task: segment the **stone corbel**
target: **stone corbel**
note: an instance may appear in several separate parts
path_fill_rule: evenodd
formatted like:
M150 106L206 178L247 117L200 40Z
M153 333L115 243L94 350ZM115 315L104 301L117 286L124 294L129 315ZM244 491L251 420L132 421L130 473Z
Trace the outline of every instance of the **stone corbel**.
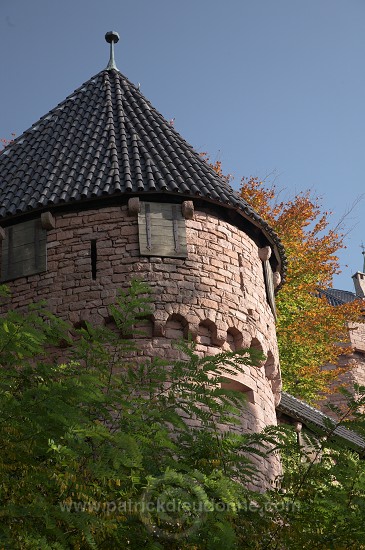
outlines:
M194 206L193 201L183 201L181 207L182 215L183 215L185 219L193 219L194 217Z
M226 333L218 329L216 335L212 335L212 339L211 341L213 345L220 347L222 347L226 340Z
M141 207L139 197L133 197L128 200L128 209L129 215L133 216L137 216L140 212L141 211Z
M270 246L266 246L262 248L259 248L258 250L258 254L261 261L267 261L270 259L272 251Z
M4 240L6 235L5 232L4 228L0 227L0 241Z
M276 408L278 406L281 400L281 395L282 385L280 377L271 381L271 386L274 398L274 403Z
M48 211L41 214L41 224L43 229L50 230L55 228L55 219L51 213L51 212Z
M199 329L199 326L197 322L193 321L194 322L189 322L189 335L192 341L195 342L197 341Z
M160 310L155 310L153 314L153 336L156 337L165 337L166 331L166 323L168 319L169 315L168 311L164 309L163 310L159 309Z
M165 323L159 320L155 320L153 326L153 336L156 337L161 337L165 336Z
M275 289L280 285L281 281L281 277L280 272L274 272L273 275L273 279L274 289Z
M294 423L294 428L297 433L300 433L302 430L302 423L298 421Z

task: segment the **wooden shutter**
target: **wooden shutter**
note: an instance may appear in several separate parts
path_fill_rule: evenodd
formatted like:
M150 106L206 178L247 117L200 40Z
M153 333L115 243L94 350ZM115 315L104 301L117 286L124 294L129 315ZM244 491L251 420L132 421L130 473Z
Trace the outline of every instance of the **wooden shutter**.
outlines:
M264 260L263 263L264 275L266 291L268 302L271 308L276 320L276 311L275 298L274 287L273 272L269 260Z
M1 265L1 281L8 280L41 272L46 270L46 230L42 228L41 219L36 219L5 228L5 238L2 242Z
M176 257L187 258L186 230L185 223L185 219L182 214L180 204L153 203L141 202L140 212L138 215L139 239L140 251L141 255L154 256Z

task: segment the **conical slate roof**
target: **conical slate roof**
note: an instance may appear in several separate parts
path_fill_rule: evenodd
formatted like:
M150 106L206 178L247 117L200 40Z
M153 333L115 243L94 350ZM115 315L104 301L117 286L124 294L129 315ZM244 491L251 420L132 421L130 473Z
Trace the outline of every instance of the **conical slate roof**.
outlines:
M244 217L260 228L273 246L280 264L285 263L284 251L279 239L269 225L221 178L213 170L153 107L136 86L117 70L109 68L100 72L85 83L3 150L0 156L0 219L7 220L13 216L51 207L124 193L133 194L158 193L176 194L186 198L196 197L236 210Z

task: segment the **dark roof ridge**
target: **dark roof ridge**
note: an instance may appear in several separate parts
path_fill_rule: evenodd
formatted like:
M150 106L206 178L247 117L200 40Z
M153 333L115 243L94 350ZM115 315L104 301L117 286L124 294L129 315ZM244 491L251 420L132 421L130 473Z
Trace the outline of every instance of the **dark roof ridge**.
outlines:
M347 441L357 449L365 450L365 440L355 432L345 427L343 424L336 426L336 420L335 420L314 407L284 391L281 394L281 400L277 407L276 407L278 411L288 415L306 424L310 427L313 426L325 434L328 430L328 421L332 422L334 427L333 435Z

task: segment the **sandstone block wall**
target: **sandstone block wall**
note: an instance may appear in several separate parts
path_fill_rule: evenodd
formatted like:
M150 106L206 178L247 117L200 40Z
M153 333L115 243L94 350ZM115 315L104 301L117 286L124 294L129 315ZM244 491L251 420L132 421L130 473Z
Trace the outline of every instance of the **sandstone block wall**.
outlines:
M349 325L350 333L350 339L352 347L358 352L365 353L365 323L353 323Z
M242 428L249 432L255 432L270 424L276 424L275 403L280 397L281 384L274 318L267 301L262 264L258 254L258 246L242 231L220 218L208 208L196 210L194 219L186 220L188 258L166 258L141 256L139 250L137 217L129 215L127 205L75 212L54 214L56 227L47 232L47 272L17 279L8 283L12 294L11 307L19 307L41 299L46 299L51 310L74 324L87 320L98 323L104 323L109 317L108 306L114 302L118 288L127 287L132 277L139 277L151 286L154 311L152 318L148 321L146 337L138 339L141 356L148 357L157 355L167 358L176 358L180 353L170 345L173 340L191 333L197 344L197 352L204 354L214 354L226 349L235 349L252 346L263 351L267 358L259 367L248 367L243 373L226 382L247 395L249 404L242 412ZM273 456L270 461L263 461L260 466L263 474L269 478L279 471L279 460ZM96 241L96 264L92 273L91 241Z
M328 415L335 418L339 417L334 412L327 408L327 404L331 404L334 405L344 412L347 410L347 397L338 392L338 388L342 386L352 393L354 393L354 384L365 386L365 353L360 351L355 351L350 355L344 355L340 356L336 365L328 365L323 368L330 369L341 367L345 367L349 369L339 376L332 385L332 393L323 401L319 403L319 408Z
M334 405L343 411L347 410L347 398L342 394L338 392L338 388L342 386L353 393L355 383L356 384L365 386L365 323L351 323L349 327L350 340L349 345L353 348L353 353L340 356L336 365L327 365L323 367L326 369L333 369L339 367L344 367L348 370L339 376L333 384L331 388L333 392L323 401L319 403L319 408L329 415L337 418L337 415L327 407L327 403Z

